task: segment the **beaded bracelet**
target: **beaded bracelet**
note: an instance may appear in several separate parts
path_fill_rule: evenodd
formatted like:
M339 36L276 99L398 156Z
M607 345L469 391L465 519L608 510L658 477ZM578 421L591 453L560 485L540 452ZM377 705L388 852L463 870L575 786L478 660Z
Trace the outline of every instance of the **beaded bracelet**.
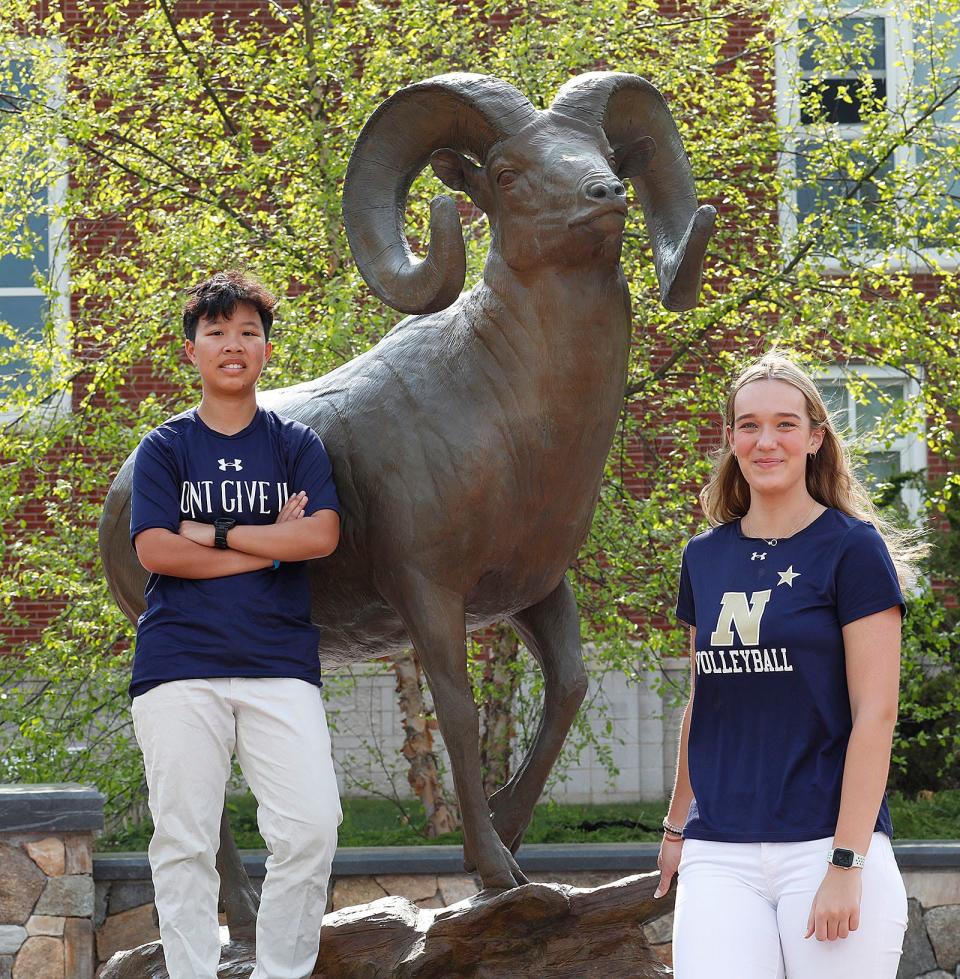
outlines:
M676 826L669 822L668 816L663 818L662 825L663 829L668 833L676 837L683 838L683 828Z

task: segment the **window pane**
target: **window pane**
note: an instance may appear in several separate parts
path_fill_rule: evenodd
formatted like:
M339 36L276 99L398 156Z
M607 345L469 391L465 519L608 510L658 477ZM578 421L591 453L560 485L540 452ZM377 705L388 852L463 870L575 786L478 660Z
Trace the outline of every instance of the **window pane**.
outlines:
M857 377L857 367L850 367L848 377L826 377L816 382L841 437L846 441L854 443L856 459L854 473L864 484L880 507L892 506L902 510L905 516L914 512L917 501L912 479L905 485L899 485L893 479L918 465L910 455L911 438L903 438L894 443L897 448L888 448L870 434L890 411L893 401L906 397L910 380L903 376L870 377L868 371L861 375L857 385L858 395L865 403L856 403L848 387ZM851 407L854 418L854 431L849 431L847 406Z
M921 248L937 248L946 245L956 247L955 241L960 228L960 166L953 166L942 154L952 152L955 159L959 159L960 139L957 134L946 129L940 129L933 138L935 146L932 152L926 152L923 146L917 146L918 185L927 220L921 224L918 242Z
M889 382L887 383L878 383L869 390L865 390L866 404L856 403L855 408L857 434L861 435L874 430L889 411L891 401L902 398L904 394L902 382Z
M825 80L821 82L805 82L801 91L801 123L805 125L816 122L843 124L858 124L863 122L866 115L864 108L876 101L879 109L885 106L887 95L885 78L874 79L871 86L856 78Z
M46 318L46 297L41 295L31 296L6 296L0 295L0 319L17 330L19 334L35 339L40 337L42 330L42 326ZM0 337L0 343L6 342Z
M922 146L917 148L920 199L930 220L921 224L917 242L921 248L956 248L960 222L960 166L942 156L944 151L956 150L960 125L960 99L955 93L930 116L930 128L925 135L931 142L926 152ZM955 87L960 73L960 26L953 17L941 11L920 14L913 26L914 83L920 92L921 105L934 104Z
M836 77L844 75L854 76L864 67L878 71L886 71L885 46L885 23L883 17L861 17L847 16L834 21L812 22L806 19L800 19L798 47L801 72L809 72L824 68ZM823 40L817 36L817 31L831 41L828 61Z
M862 121L864 99L875 99L885 106L887 93L884 18L844 17L837 21L818 24L805 20L800 20L798 48L800 69L806 78L801 91L801 123L806 124L816 121L839 123L858 123ZM861 78L866 70L873 78L872 89Z
M44 214L35 213L26 215L26 223L30 231L36 236L31 257L25 258L6 253L0 245L0 288L34 288L36 284L34 276L35 271L39 271L44 279L47 275L49 268L48 239L48 217ZM40 199L41 195L37 194L38 207L45 205L46 201Z
M900 453L895 451L883 451L866 453L864 479L868 486L872 488L889 481L892 476L901 472L901 464Z
M4 112L17 112L21 110L24 97L30 97L35 89L28 83L29 62L21 59L3 59L0 63L0 109Z
M35 188L28 195L35 203L35 207L26 213L22 200L29 187L27 180L6 189L13 201L14 215L23 219L31 237L32 253L29 258L16 257L0 249L0 288L19 287L35 287L34 270L46 277L49 267L48 241L49 225L47 213L47 191L45 187ZM29 62L11 60L0 63L0 128L4 125L10 111L18 112L20 105L19 96L31 96L35 89L27 80Z
M857 174L868 169L865 154L843 147L837 147L837 154L843 154L845 158L836 160L833 166L817 149L819 144L811 139L797 144L797 176L802 183L797 192L798 224L809 217L829 213L835 214L839 208L844 210L842 225L848 233L847 243L878 247L881 243L878 234L870 229L870 209L876 207L879 197L878 188L872 180L859 183ZM877 175L882 178L891 172L893 161L889 159L879 169Z
M918 89L931 85L930 100L936 101L935 94L939 92L945 93L955 85L960 72L960 28L945 12L935 12L932 16L919 18L914 26L913 37L914 82ZM934 111L932 118L938 125L960 122L955 118L960 101L955 93L944 105Z
M849 425L848 403L847 392L842 383L835 383L823 382L818 385L834 427L841 433L847 430Z
M27 339L38 340L42 335L43 324L47 317L47 300L43 295L16 297L0 295L0 318L11 326L16 334ZM0 377L8 378L22 371L25 365L21 360L13 363L0 365ZM7 350L11 345L6 336L0 336L0 349Z
M6 141L9 152L19 155L15 173L3 187L0 197L0 215L4 222L4 239L11 247L6 250L0 245L0 318L5 336L0 336L0 349L4 356L11 356L15 341L6 336L33 342L49 337L48 328L52 314L48 298L37 291L37 280L49 281L51 275L49 182L51 169L48 148L22 128L30 124L36 100L44 100L47 88L40 75L36 61L28 56L15 59L8 58L9 49L0 54L0 141ZM0 375L6 386L23 382L34 372L33 366L21 361L0 364ZM10 138L17 139L27 137L22 147L9 143ZM27 295L7 295L4 290L27 291Z

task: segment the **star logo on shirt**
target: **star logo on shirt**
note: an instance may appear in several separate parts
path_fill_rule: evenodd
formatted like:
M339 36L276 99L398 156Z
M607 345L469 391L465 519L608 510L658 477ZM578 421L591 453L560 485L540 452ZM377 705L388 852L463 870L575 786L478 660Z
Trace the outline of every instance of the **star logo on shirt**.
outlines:
M801 574L793 571L793 567L791 564L786 571L779 571L777 572L780 577L779 585L786 584L792 588L793 583L793 579L800 576Z

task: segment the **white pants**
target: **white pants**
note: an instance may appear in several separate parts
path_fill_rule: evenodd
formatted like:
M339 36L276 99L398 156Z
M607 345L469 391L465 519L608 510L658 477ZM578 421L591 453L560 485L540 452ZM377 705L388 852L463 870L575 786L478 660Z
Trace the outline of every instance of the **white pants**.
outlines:
M303 979L313 972L330 871L342 818L327 726L319 688L302 680L278 678L218 678L166 682L133 699L134 729L143 754L155 831L149 849L164 956L171 979L215 979L220 955L217 909L219 879L215 866L224 796L233 750L257 801L257 821L269 851L257 922L257 965L250 979Z
M907 923L907 898L888 836L875 832L862 870L849 872L862 874L860 927L844 939L819 942L815 936L804 939L813 900L827 870L826 856L832 844L832 838L792 843L731 843L685 840L679 868L673 937L673 958L676 979L782 979L870 979L895 979Z

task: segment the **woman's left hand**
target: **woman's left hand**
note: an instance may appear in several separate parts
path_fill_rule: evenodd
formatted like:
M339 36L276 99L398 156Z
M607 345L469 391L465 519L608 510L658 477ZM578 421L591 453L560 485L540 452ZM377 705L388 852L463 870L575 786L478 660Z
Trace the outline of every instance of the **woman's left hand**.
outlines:
M804 938L809 938L815 934L818 941L832 941L845 938L859 927L862 888L861 873L859 869L843 869L830 866L814 898Z

